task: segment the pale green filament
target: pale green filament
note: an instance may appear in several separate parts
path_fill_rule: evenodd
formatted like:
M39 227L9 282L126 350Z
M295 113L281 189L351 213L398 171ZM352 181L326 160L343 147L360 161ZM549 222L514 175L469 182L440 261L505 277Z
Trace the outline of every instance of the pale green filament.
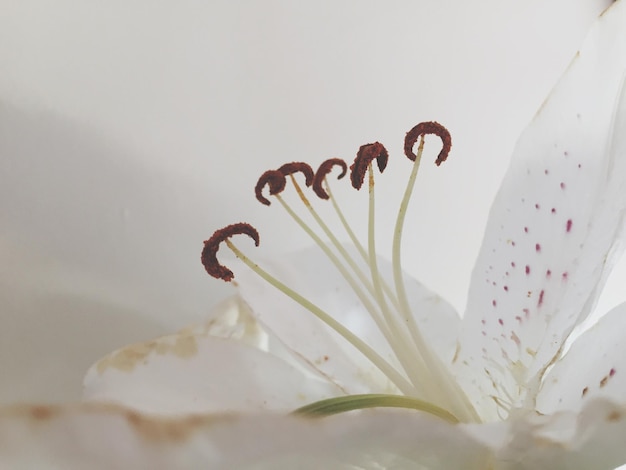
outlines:
M233 244L230 240L226 239L225 243L234 254L238 258L257 274L267 282L308 310L334 330L357 349L391 380L401 392L410 395L415 392L415 387L409 382L390 364L386 361L372 348L340 323L335 320L320 308L304 297L291 289L254 263Z
M290 175L292 183L299 197L314 219L319 226L330 240L333 245L347 263L352 270L357 276L363 285L365 286L372 296L375 296L375 292L372 284L360 268L356 264L352 258L345 249L332 232L317 213L310 203L308 199L295 179L293 175ZM282 204L285 204L281 199Z
M354 232L349 225L335 198L334 197L331 190L326 178L324 180L325 189L327 193L337 215L339 219L351 240L358 250L362 257L365 262L369 264L369 260L367 252L356 236Z
M401 245L403 226L409 203L414 187L424 147L424 136L421 136L417 153L398 213L394 233L392 256L393 275L402 316L406 322L414 342L428 369L430 377L436 381L438 394L446 393L445 399L456 414L470 420L478 420L478 415L464 393L438 357L432 351L420 332L410 307L403 278L401 262Z
M446 410L423 400L412 397L398 395L376 394L363 394L361 395L354 395L337 397L319 401L300 408L292 412L293 414L300 415L307 417L324 417L345 412L369 408L387 407L409 409L425 412L435 416L453 424L459 423L459 420L452 414Z
M389 309L382 291L383 283L382 277L378 274L377 265L370 260L370 267L374 268L372 285L367 283L367 280L350 256L310 204L294 177L290 175L293 184L300 198L318 224L372 295L377 302L383 314L383 321L369 301L358 288L353 280L340 265L338 260L329 251L325 245L293 211L280 196L277 196L283 206L303 229L308 233L325 252L349 283L357 295L364 304L379 327L411 380L417 389L426 389L422 375L420 379L420 371L424 370L423 366L417 361L414 348L405 332L395 321L394 317ZM373 174L370 170L370 193L373 198ZM370 222L374 225L373 212L370 212Z
M418 381L418 375L415 365L415 357L411 355L411 351L403 347L401 343L397 341L399 333L396 327L394 332L394 325L389 323L389 317L383 318L375 307L336 256L314 231L301 219L280 195L273 196L280 202L283 207L294 220L313 240L318 245L339 271L359 298L382 333L390 346L400 361L405 371L413 383L414 393L418 393L422 392L423 384ZM381 301L374 291L374 296L380 306Z
M293 219L320 248L339 271L349 284L374 319L381 330L386 337L390 337L391 333L383 322L375 307L358 285L337 257L317 234L303 221L279 194L274 196Z
M419 385L427 390L431 389L430 395L432 396L432 388L424 373L427 370L422 358L411 341L405 330L398 323L390 310L383 293L381 282L381 277L378 268L375 244L375 205L374 174L371 162L368 167L369 185L368 232L368 254L370 261L371 276L382 313L385 320L396 340L400 345L400 349L404 354L398 357L401 362L406 353L409 353L409 360L411 364L404 366L411 379L416 386Z
M368 253L358 239L349 225L345 217L331 191L330 186L325 177L324 181L325 189L336 213L341 223L352 242L356 247L364 261L369 265L369 260ZM381 282L384 292L393 304L395 308L400 309L400 305L395 293L383 278Z

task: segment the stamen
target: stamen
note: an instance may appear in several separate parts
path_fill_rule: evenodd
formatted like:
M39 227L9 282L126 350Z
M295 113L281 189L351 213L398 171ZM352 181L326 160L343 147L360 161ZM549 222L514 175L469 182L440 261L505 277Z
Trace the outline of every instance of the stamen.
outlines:
M383 312L383 317L378 311L337 257L321 239L293 210L283 199L280 195L275 196L285 209L322 250L339 271L355 293L379 328L415 386L416 392L422 385L419 379L419 368L413 355L405 347L408 336L404 333L405 343L402 342L403 333L393 321L389 310ZM331 242L381 308L387 307L380 298L381 292L376 290L373 283L369 282L367 278L311 205L293 176L291 176L294 187L303 203L320 227L329 238Z
M449 131L442 125L434 121L420 123L411 129L407 134L405 138L405 142L404 151L406 156L412 161L416 161L416 156L412 150L419 137L428 134L433 134L438 136L441 138L443 146L435 162L437 166L438 166L446 160L451 148L451 137Z
M447 400L455 414L468 420L478 420L478 415L456 381L430 348L420 332L410 308L403 277L401 262L401 244L402 234L405 217L413 190L422 155L424 143L424 134L433 133L441 138L443 145L435 164L439 165L446 159L451 146L451 137L446 128L435 122L425 122L417 125L408 132L405 138L405 155L414 162L413 166L401 204L396 222L392 251L392 261L394 280L403 318L407 323L412 338L419 351L420 355L426 363L431 376L437 384L437 389L447 392ZM419 137L420 141L417 154L413 154L413 146Z
M324 182L327 176L332 170L334 166L339 166L343 169L336 179L341 179L347 174L347 166L346 162L338 158L333 158L325 161L321 164L315 174L312 187L317 196L322 199L328 200L330 196L326 190L322 186L322 182Z
M277 195L285 189L286 183L286 179L282 172L274 170L269 170L262 174L255 187L255 193L257 200L263 204L269 206L271 202L263 196L262 191L269 184L269 195Z
M210 239L206 241L202 256L202 261L208 273L213 276L228 281L233 279L233 272L218 263L216 255L220 244L224 240L237 257L268 282L302 305L340 334L353 345L373 363L405 394L419 393L418 389L409 382L386 361L379 356L366 344L328 314L268 274L242 254L228 239L232 234L245 233L253 237L258 247L258 232L251 226L247 224L234 224L216 232ZM395 346L392 336L384 323L379 319L379 315L372 304L337 258L324 243L287 204L278 193L274 195L296 222L303 228L326 254L348 282L374 319L392 347ZM283 171L290 174L292 181L305 205L310 209L316 218L326 230L328 235L329 230L314 211L295 180L292 173L302 171L306 176L310 173L308 180L312 182L313 173L308 165L295 163L282 166L279 170L264 172L256 186L257 195L266 184L270 184L270 195L277 187L281 192L285 185ZM335 243L340 246L336 238Z
M372 348L361 339L323 310L315 304L284 284L252 261L242 252L228 239L228 234L225 238L219 235L220 241L224 241L238 259L245 263L249 268L271 285L279 290L296 302L309 311L335 331L358 350L384 374L388 377L391 382L404 394L411 395L415 392L415 387L408 381L387 361ZM230 226L221 230L227 230ZM233 224L236 226L241 224Z
M294 220L317 245L338 270L350 286L381 331L396 354L401 357L402 353L397 350L397 341L394 341L395 337L375 307L350 273L335 254L331 251L329 247L313 230L289 205L280 195L276 195L277 200ZM305 205L336 248L371 295L376 299L376 295L372 285L354 262L345 249L334 236L315 211L297 183L292 175L292 181L297 192Z
M384 146L378 142L362 145L357 153L357 156L354 162L351 166L351 179L352 185L355 189L359 190L364 182L365 174L372 161L376 158L379 171L382 173L386 167L388 159L388 153Z
M399 344L393 349L405 370L416 386L419 384L423 387L430 388L428 381L423 380L424 376L424 365L418 354L411 355L406 353L410 350L414 353L418 353L412 345L406 332L397 322L389 307L384 294L381 278L378 268L375 237L375 206L374 173L373 166L370 159L368 166L369 184L368 229L368 255L371 277L374 289L375 298L382 312L385 321L395 340L394 343ZM358 153L353 167L355 167L359 158Z
M256 229L248 223L235 223L216 231L208 240L204 241L204 246L201 256L201 261L207 273L213 277L229 282L234 278L233 272L218 262L217 258L217 252L221 243L225 241L234 235L241 234L247 235L255 241L255 245L259 247L259 235Z
M369 257L368 253L348 223L346 218L331 190L326 178L324 178L324 183L325 189L330 199L336 214L349 237L351 241L356 248L364 262L369 265ZM380 280L385 294L390 300L396 309L400 310L400 308L398 300L391 288L384 278Z
M368 279L333 233L314 208L306 196L293 176L291 176L292 183L300 199L311 215L335 248L339 253L369 292L373 294L373 288L372 284L368 282ZM294 212L287 207L284 207L301 226L305 223L300 218L296 218ZM310 228L302 226L309 234ZM284 205L287 204L279 197L280 202ZM321 238L318 244L325 251L326 244L323 248L320 244ZM344 161L344 165L347 167Z
M436 134L444 144L435 162L439 166L447 157L451 148L450 133L439 123L432 121L418 124L407 133L404 145L405 155L414 162L397 218L394 232L392 264L395 292L380 275L376 252L374 180L373 162L375 158L380 173L384 171L388 162L388 152L382 144L377 142L361 146L350 169L351 185L358 190L362 187L367 171L369 183L369 199L367 245L361 244L349 226L330 190L327 177L336 165L342 168L338 180L347 174L347 164L337 157L323 162L315 174L307 163L293 162L282 165L279 169L263 173L255 186L256 198L265 205L270 205L270 200L263 195L266 188L322 250L346 280L389 344L402 369L397 369L351 331L313 303L284 284L246 257L229 239L236 234L247 234L259 246L259 234L251 225L243 223L230 225L216 232L205 242L201 261L211 276L229 281L234 277L233 272L218 262L216 254L223 241L238 258L263 279L308 310L342 336L375 365L403 393L412 397L401 397L376 395L343 397L311 405L311 412L325 414L379 406L398 406L415 409L466 421L478 421L478 416L473 406L441 359L437 356L423 336L411 311L402 273L401 256L402 229L423 151L425 134ZM330 199L341 222L369 269L369 274L359 266L315 210L294 177L299 172L304 175L306 186L311 186L318 197L325 200ZM323 239L308 226L283 199L280 194L285 188L288 175L302 202L328 238ZM419 139L417 154L412 149Z
M281 173L286 177L294 174L300 172L305 176L305 183L308 188L313 183L314 177L314 173L310 165L306 163L302 162L291 162L283 165L277 170Z

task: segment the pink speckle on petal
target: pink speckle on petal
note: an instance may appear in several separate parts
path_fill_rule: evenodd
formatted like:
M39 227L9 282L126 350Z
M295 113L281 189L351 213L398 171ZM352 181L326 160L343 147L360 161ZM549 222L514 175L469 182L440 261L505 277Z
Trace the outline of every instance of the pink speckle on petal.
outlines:
M613 377L614 376L616 372L614 368L611 368L609 374L610 377Z
M535 208L538 209L540 209L540 205L537 203L536 205L535 203Z
M546 272L546 277L549 278L551 277L551 270L548 269Z
M523 310L524 316L528 319L530 315L529 309L528 308L524 308Z
M565 183L563 182L560 183L560 187L563 191L565 188Z
M569 232L571 231L572 225L573 224L572 219L568 219L566 223L566 232L570 233Z
M549 170L547 169L545 169L544 172L545 175L548 175L549 174Z
M514 268L516 266L515 262L511 262L511 266Z
M507 291L507 293L509 289L508 286L504 285L506 286L503 286L504 291Z
M562 279L563 281L567 281L568 277L568 273L566 272L565 271L562 275Z
M539 307L543 304L544 296L544 290L541 290L538 301L538 307Z
M521 316L515 316L515 320L517 320L520 324L522 323L522 319Z
M528 227L524 227L524 232L527 233L528 233L529 230Z
M552 214L555 214L556 212L556 208L552 208L551 211Z
M500 318L499 320L498 318L498 322L502 327L504 323L502 318Z
M492 301L492 306L495 307L497 306L497 303L495 299L493 300Z
M536 252L540 252L541 250L541 245L537 243L535 246L535 250Z
M526 275L529 275L530 273L530 266L528 265L525 266L525 271Z

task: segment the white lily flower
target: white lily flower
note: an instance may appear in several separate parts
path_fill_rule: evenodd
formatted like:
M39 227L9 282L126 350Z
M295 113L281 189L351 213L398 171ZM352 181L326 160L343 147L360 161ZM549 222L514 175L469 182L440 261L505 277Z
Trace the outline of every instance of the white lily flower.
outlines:
M391 265L376 258L373 222L373 174L370 162L387 153L379 143L362 147L360 154L369 152L370 224L367 247L351 252L333 242L338 253L327 258L312 249L257 267L227 238L240 232L258 240L258 233L246 223L228 227L206 242L203 259L209 273L228 280L233 274L214 258L222 240L269 285L240 266L234 269L241 296L220 307L218 316L205 325L115 352L95 365L86 377L86 396L90 399L114 401L143 411L175 414L221 410L289 410L324 398L370 394L327 402L341 410L374 406L413 407L426 413L401 415L385 413L333 417L332 425L320 423L317 431L337 426L348 450L354 441L375 453L380 450L357 431L362 426L382 440L388 421L401 428L408 450L426 430L442 429L427 441L437 455L406 457L429 468L455 468L453 460L467 450L479 463L462 468L612 468L626 461L626 450L619 439L626 425L626 368L623 337L626 303L616 307L565 351L565 344L574 328L589 315L620 248L626 207L626 141L623 130L626 126L626 2L618 2L597 21L577 57L518 142L509 170L492 208L483 245L473 274L466 312L462 320L444 300L401 274L400 237L408 199L401 204ZM409 196L421 156L424 134L437 134L443 142L443 160L449 149L449 135L437 123L422 123L407 134L407 157L413 155L413 144L422 136L407 192ZM306 170L300 164L263 175L256 193L267 183L273 196L290 210L280 195L287 174ZM323 449L331 460L345 457L333 442L323 442L310 455ZM402 458L404 441L394 430L393 458ZM352 168L353 186L364 178L358 158ZM290 431L297 435L310 425L295 420ZM384 468L392 463L379 456L371 458Z
M119 350L98 363L86 377L86 393L91 399L117 401L139 410L175 414L216 410L288 410L323 398L362 393L393 394L424 413L375 412L313 420L281 415L228 417L152 418L115 406L86 405L76 408L7 408L0 413L0 464L13 469L28 455L34 466L55 463L64 468L80 468L96 457L104 468L500 468L612 468L626 461L626 451L620 438L626 430L620 307L608 314L563 355L563 347L573 328L589 314L618 249L626 201L620 191L626 173L622 134L626 112L623 82L626 68L626 7L622 0L600 19L571 67L518 144L511 167L493 207L485 241L473 276L467 310L462 320L444 300L400 274L400 240L394 246L394 262L388 265L376 258L371 230L364 265L371 280L362 282L363 297L373 302L370 310L325 259L311 250L263 267L297 291L290 301L242 269L234 269L242 296L221 307L213 321L155 341ZM328 312L337 323L329 329L302 306L322 317ZM368 396L369 404L389 405L388 397ZM395 292L385 294L385 281Z

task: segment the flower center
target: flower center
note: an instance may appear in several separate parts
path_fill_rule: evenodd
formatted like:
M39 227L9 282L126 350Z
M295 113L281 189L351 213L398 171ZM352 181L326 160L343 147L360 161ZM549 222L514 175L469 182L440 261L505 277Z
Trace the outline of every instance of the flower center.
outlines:
M443 146L436 160L437 166L445 161L451 147L450 133L437 122L422 122L409 131L405 139L405 155L413 162L411 171L395 224L392 251L393 280L386 280L380 274L376 253L374 159L381 174L387 166L388 154L384 146L378 142L361 146L351 167L350 177L353 188L359 190L368 177L368 217L367 244L362 244L350 226L331 190L327 177L335 166L341 167L340 180L347 172L347 163L337 158L325 161L315 173L307 163L287 163L277 170L267 171L261 176L255 188L257 199L267 206L271 201L262 194L268 188L270 197L274 198L324 253L345 279L381 332L397 359L396 365L389 362L349 329L333 318L332 312L327 312L260 267L244 254L230 239L234 234L246 234L259 245L259 234L251 225L243 223L234 224L217 231L206 241L202 255L203 264L210 275L228 281L233 279L234 273L217 261L217 252L222 241L241 260L266 281L300 304L339 334L378 368L395 386L403 396L368 395L336 398L315 404L298 411L303 412L327 413L376 406L390 406L419 409L452 421L478 422L478 415L446 364L437 356L420 330L410 307L402 272L401 259L402 234L406 214L420 164L426 134L434 134L441 139ZM316 211L295 177L294 173L303 173L306 187L311 187L318 198L331 202L338 219L357 250L361 261L352 257ZM281 196L289 181L305 208L317 225L316 229L307 224ZM413 154L413 148L419 140L417 152ZM319 235L320 230L326 238Z

